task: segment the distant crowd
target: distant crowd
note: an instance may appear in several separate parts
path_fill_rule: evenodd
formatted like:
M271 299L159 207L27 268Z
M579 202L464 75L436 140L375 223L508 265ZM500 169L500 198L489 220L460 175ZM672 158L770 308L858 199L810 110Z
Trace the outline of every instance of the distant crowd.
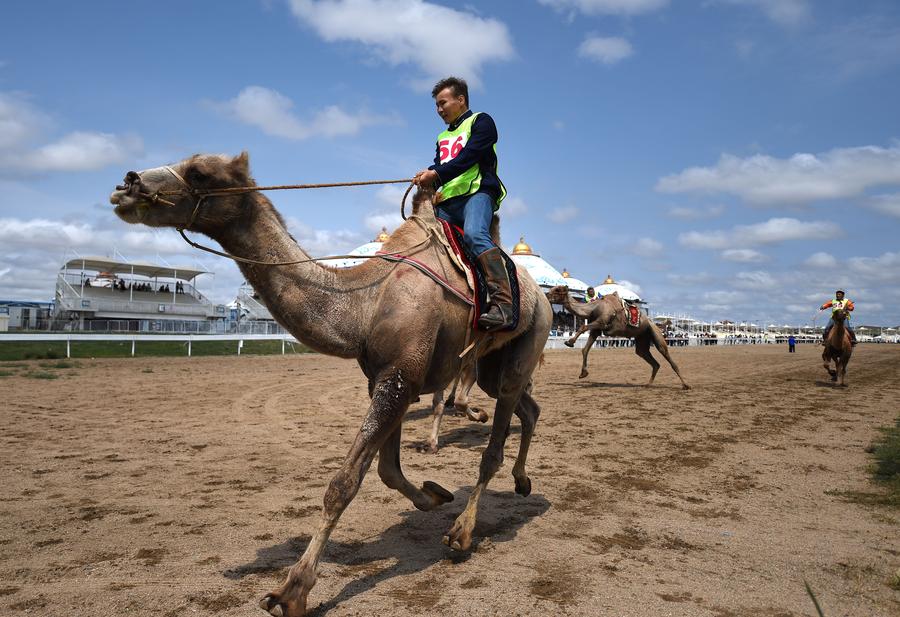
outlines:
M121 279L116 279L109 288L120 291L156 292L157 293L172 293L172 289L168 283L157 286L154 290L153 284L146 282L131 282L127 283ZM175 283L174 292L178 294L185 294L183 283L179 281ZM84 287L95 287L91 283L90 279L84 279ZM107 285L97 285L98 287L107 288Z

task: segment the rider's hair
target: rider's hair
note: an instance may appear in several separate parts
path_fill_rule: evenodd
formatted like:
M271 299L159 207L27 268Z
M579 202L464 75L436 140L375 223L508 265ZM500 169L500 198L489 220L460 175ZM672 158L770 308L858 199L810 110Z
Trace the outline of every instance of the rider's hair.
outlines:
M466 81L457 77L451 76L437 82L432 90L432 98L435 98L444 88L451 88L454 97L463 96L465 104L468 108L469 104L468 87Z

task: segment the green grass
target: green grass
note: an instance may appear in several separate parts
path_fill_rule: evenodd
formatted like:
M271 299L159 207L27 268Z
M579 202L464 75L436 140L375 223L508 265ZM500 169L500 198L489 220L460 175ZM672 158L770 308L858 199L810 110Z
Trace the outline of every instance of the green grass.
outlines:
M0 377L6 377L11 376L17 374L13 371L3 370L0 370Z
M23 374L23 376L27 378L40 379L50 380L59 378L59 375L55 373L47 371L30 371Z
M893 427L884 427L879 430L883 433L867 451L872 453L874 460L869 470L874 482L882 490L874 491L851 491L829 490L826 494L840 497L850 501L866 505L886 506L892 508L900 508L900 417L898 417Z
M62 341L3 341L0 334L0 362L9 362L34 359L45 360L66 359L66 343ZM131 341L101 341L71 341L71 358L114 358L131 356ZM187 356L187 344L176 341L136 341L135 357L143 357ZM238 341L205 341L194 339L191 352L195 356L228 356L237 354ZM281 340L245 340L241 355L264 355L281 354ZM286 345L286 354L306 353L310 350L301 344L293 344L293 350L290 345ZM54 365L53 368L69 368Z

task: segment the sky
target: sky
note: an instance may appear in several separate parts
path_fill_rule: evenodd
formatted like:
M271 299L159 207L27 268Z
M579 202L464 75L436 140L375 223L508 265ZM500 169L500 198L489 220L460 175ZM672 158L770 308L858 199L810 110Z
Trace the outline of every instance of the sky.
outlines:
M199 278L198 287L216 302L231 302L243 278L232 262L190 249L175 232L127 225L115 217L107 197L128 170L155 167L198 153L249 154L253 176L259 184L317 183L408 178L431 163L436 135L444 128L429 93L435 81L452 73L469 81L472 110L490 113L498 127L499 173L510 194L500 209L503 241L508 249L522 237L549 263L592 285L609 275L632 283L655 313L687 314L702 319L807 324L840 286L856 304L856 324L900 325L900 4L892 0L497 0L456 3L433 0L296 0L73 2L32 0L5 5L0 26L0 299L50 301L62 263L77 255L103 255L202 267L216 273ZM402 185L270 193L300 245L315 255L341 254L398 225Z

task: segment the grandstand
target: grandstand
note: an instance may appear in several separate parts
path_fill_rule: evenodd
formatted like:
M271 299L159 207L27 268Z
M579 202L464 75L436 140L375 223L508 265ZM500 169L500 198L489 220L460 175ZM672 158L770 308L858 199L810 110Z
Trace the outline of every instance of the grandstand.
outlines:
M205 322L225 320L227 316L225 306L215 304L200 293L195 284L197 277L208 272L199 269L113 259L102 257L77 257L65 262L57 278L52 330L120 330L145 332L158 331L194 331Z

